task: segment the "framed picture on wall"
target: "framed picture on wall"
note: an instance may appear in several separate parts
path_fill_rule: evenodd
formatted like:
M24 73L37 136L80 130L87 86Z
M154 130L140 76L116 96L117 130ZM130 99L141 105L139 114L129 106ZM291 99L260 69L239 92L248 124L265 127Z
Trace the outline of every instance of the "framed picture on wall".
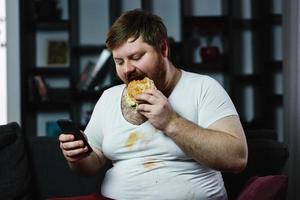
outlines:
M46 64L50 66L68 66L69 64L69 48L68 41L66 40L52 39L48 39L47 42L46 61L47 59Z

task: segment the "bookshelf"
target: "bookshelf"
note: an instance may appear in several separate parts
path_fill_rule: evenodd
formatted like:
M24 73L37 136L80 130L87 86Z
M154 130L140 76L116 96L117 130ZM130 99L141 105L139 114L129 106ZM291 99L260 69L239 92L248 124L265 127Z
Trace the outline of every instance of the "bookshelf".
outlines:
M276 1L270 0L261 2L256 0L252 1L214 1L214 3L219 3L216 10L212 11L211 14L197 12L199 6L205 1L181 0L182 26L183 60L182 64L186 70L209 75L216 74L220 76L219 81L227 91L235 104L241 118L243 126L247 129L252 129L265 128L276 129L281 135L283 130L276 125L280 122L280 113L278 116L278 108L282 110L282 70L282 47L277 42L282 40L274 28L280 29L282 24L282 14L280 1ZM220 56L209 63L199 58L199 51L208 44L203 41L202 37L206 37L207 33L219 37L219 44L213 44L220 49ZM205 7L210 8L209 4Z
M22 127L26 135L37 135L41 136L46 135L47 124L53 123L60 118L70 118L83 127L87 117L85 113L89 113L106 86L96 91L91 90L85 91L78 91L77 86L78 82L86 62L91 60L96 61L99 55L105 47L103 41L91 43L85 41L92 35L82 36L82 28L79 20L87 20L81 19L79 15L87 10L89 5L80 0L40 1L31 0L25 3L20 1L21 23L21 56L22 64L21 68L22 76ZM52 40L62 40L67 43L69 59L67 63L58 64L54 65L48 64L47 45ZM53 15L53 12L40 17L37 11L37 2L40 7L44 7L43 2L46 4L58 3L55 6L61 10L62 15L58 16ZM42 77L47 87L47 99L45 100L39 96L36 86L33 81L34 76ZM116 16L116 6L119 1L108 1L106 2L97 2L97 4L106 7L107 13L111 17ZM108 85L116 84L114 77ZM108 76L115 76L112 69ZM111 22L108 16L107 27ZM82 6L88 7L83 11Z
M278 129L276 120L279 118L275 110L282 107L282 92L280 88L280 78L282 71L282 59L277 51L281 48L276 42L282 21L282 16L279 7L274 5L275 0L270 0L262 2L248 0L237 3L231 0L220 1L200 0L167 0L163 1L147 0L102 0L89 2L80 0L59 0L62 15L51 20L39 19L35 13L35 0L30 0L26 2L20 1L21 39L22 126L26 135L46 135L43 123L60 118L70 118L76 123L84 126L91 109L105 88L120 83L116 75L112 64L108 73L110 77L110 84L100 88L96 91L79 91L77 87L78 81L86 63L91 60L95 62L104 48L105 34L109 26L122 11L135 8L140 8L154 12L162 17L171 33L171 37L176 39L171 43L171 56L176 65L188 71L210 75L221 83L230 95L240 114L244 127L248 129L263 128L269 128ZM68 42L69 61L67 65L48 66L45 60L45 45L40 41L53 38L61 38ZM49 86L49 100L42 102L36 94L30 80L37 75L42 76ZM217 47L218 51L213 58L206 61L202 58L201 49L207 46ZM165 6L173 9L166 12ZM173 24L175 19L176 25Z

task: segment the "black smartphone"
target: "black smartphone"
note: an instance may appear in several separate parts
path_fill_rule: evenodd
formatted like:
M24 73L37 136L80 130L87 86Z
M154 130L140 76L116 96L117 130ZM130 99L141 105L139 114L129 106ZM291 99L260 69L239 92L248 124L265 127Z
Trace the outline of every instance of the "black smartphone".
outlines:
M76 141L77 140L81 140L85 143L83 144L88 147L88 152L89 154L92 150L92 149L88 143L85 137L78 127L77 127L73 121L65 119L59 119L61 120L57 120L57 124L58 124L60 128L63 133L72 134L74 135Z

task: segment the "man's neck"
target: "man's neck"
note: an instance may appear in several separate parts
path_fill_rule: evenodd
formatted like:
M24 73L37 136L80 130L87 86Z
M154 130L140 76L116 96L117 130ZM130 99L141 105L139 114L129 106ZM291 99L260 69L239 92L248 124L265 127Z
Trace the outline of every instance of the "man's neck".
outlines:
M169 97L179 80L181 76L181 70L177 68L169 61L168 60L167 67L167 71L164 84L163 83L164 88L161 89L161 92L167 97Z

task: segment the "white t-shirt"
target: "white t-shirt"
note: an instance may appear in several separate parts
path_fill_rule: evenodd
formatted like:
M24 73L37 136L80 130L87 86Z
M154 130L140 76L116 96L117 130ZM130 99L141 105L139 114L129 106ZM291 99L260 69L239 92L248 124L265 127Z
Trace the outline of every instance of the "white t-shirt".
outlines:
M121 109L121 98L125 84L113 87L105 91L95 106L94 111L85 131L91 146L96 149L103 152L105 156L113 162L113 167L107 172L101 189L103 195L115 199L140 199L144 200L165 199L186 199L190 200L195 199L227 199L226 191L224 185L220 172L208 168L196 162L185 154L171 139L159 130L153 127L149 121L147 121L140 125L134 125L130 123L123 117ZM207 76L182 71L182 76L168 99L174 110L183 117L197 124L202 127L206 128L217 120L230 115L238 115L232 102L227 94L217 81Z

